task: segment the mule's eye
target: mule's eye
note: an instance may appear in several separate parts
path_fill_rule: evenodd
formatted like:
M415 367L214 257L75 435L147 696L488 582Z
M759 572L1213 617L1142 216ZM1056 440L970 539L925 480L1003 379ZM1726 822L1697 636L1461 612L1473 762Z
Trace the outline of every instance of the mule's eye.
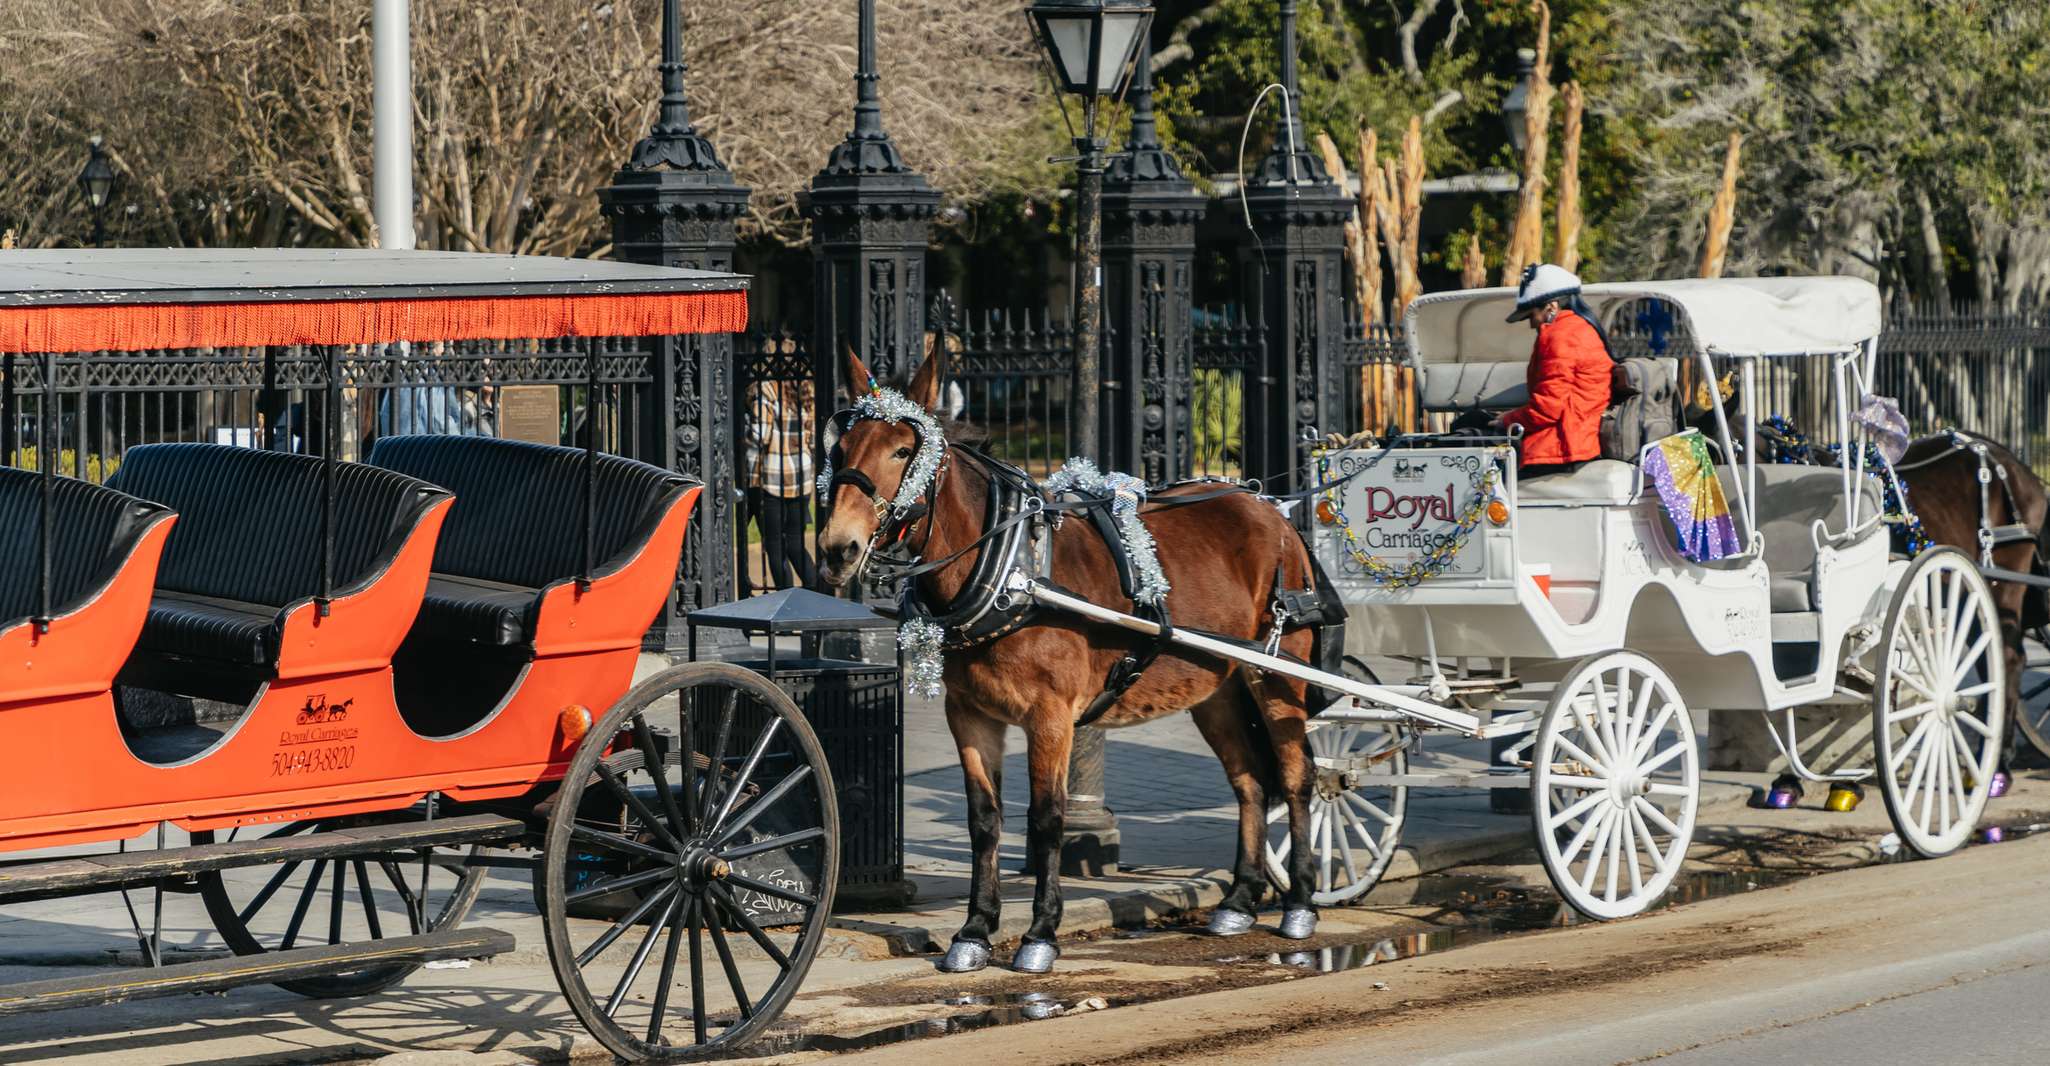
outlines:
M909 447L900 447L895 454L895 458L900 461L907 461L913 456L913 450Z

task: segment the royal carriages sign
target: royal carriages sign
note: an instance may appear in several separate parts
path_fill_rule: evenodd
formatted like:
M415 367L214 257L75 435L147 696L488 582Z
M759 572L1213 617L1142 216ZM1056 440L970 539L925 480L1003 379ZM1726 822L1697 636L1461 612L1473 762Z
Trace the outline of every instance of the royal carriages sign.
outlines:
M1486 523L1504 524L1508 516L1497 492L1502 470L1495 448L1416 451L1358 450L1329 453L1319 457L1320 482L1337 484L1320 495L1315 506L1319 547L1326 561L1341 577L1397 586L1415 585L1439 577L1485 578L1487 570L1486 550L1476 530Z

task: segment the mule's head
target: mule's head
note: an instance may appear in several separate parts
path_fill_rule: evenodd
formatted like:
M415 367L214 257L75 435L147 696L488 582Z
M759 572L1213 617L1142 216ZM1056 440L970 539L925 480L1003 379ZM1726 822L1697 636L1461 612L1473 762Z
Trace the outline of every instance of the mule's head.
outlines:
M859 570L922 445L920 430L910 422L863 418L828 432L828 449L832 456L834 482L827 487L818 540L821 577L835 588L844 586ZM941 352L930 352L904 393L907 399L930 412L940 399ZM866 365L850 350L847 354L847 390L850 403L857 402L870 390L873 379Z

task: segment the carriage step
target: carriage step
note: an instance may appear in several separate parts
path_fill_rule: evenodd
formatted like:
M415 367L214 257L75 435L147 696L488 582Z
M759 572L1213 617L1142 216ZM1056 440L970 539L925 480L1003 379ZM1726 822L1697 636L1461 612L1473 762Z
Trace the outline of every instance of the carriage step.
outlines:
M526 824L515 819L485 814L381 825L373 825L174 848L64 858L0 868L0 901L15 902L131 887L225 869L411 850L426 847L504 843L523 835Z
M512 950L515 938L504 931L479 928L384 939L360 944L327 945L247 956L235 956L142 969L130 968L84 976L0 986L0 1016L101 1005L176 994L216 992L247 985L320 977L377 966L424 963L437 960L482 958Z

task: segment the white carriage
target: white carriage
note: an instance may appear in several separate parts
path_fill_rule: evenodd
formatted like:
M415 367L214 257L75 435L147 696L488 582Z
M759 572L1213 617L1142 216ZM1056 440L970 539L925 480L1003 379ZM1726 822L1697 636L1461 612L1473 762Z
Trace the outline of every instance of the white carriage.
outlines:
M1708 381L1733 370L1743 414L1735 426L1718 411L1711 438L1718 472L1736 535L1735 554L1703 563L1686 558L1642 463L1608 458L1520 486L1509 440L1411 436L1319 455L1322 480L1349 475L1317 501L1313 543L1348 605L1348 653L1412 664L1412 676L1349 681L1345 698L1315 719L1310 737L1320 772L1312 832L1321 904L1360 896L1385 870L1399 838L1408 787L1530 787L1539 854L1563 897L1585 915L1607 919L1642 912L1678 875L1693 831L1701 779L1695 718L1707 710L1763 712L1794 772L1807 780L1876 782L1903 843L1921 856L1940 856L1965 844L1988 796L2003 731L2003 659L1991 596L1972 559L1949 548L1892 558L1877 483L1864 468L1861 442L1835 467L1758 465L1752 445L1760 361L1825 355L1831 364L1837 441L1863 442L1853 413L1870 377L1881 322L1879 295L1869 283L1844 277L1593 284L1582 293L1600 320L1615 325L1654 301L1674 316L1674 336ZM1408 309L1407 341L1425 411L1509 408L1522 402L1530 330L1503 322L1515 293L1496 288L1425 296ZM1795 708L1869 703L1874 727L1873 768L1822 775L1800 763ZM1485 771L1426 773L1407 764L1422 732L1519 739ZM1284 879L1285 833L1268 850L1270 875Z

